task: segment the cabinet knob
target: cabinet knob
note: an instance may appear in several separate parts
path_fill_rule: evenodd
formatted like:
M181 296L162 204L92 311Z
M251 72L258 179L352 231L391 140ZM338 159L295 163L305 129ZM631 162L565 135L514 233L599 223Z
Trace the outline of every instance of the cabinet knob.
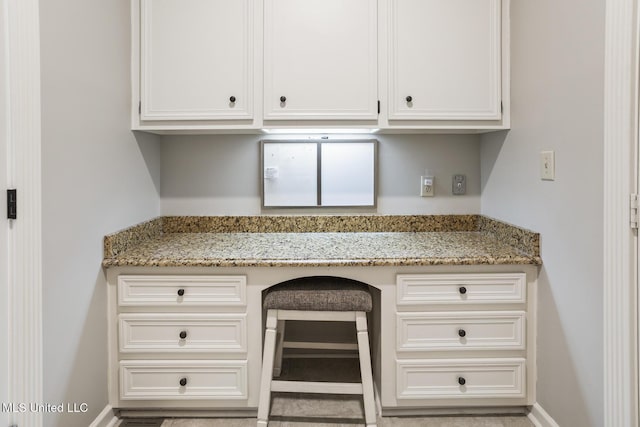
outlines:
M285 101L286 103L286 98L285 96L281 96L280 98L280 102L284 103Z
M229 99L229 100L231 103L235 103L236 102L236 98L235 96L231 96Z
M462 286L460 287L459 288L459 293L465 295L467 291L466 287Z
M466 383L466 381L464 377L458 377L458 384L461 385L465 385Z
M177 295L179 296L183 296L185 292L185 290L184 289L180 289L177 291Z
M180 386L186 386L188 381L187 382L187 378L181 378L179 382Z
M459 329L458 331L458 335L461 337L465 337L466 335L466 331L463 329Z
M179 333L179 337L182 339L186 339L187 335L188 335L186 331L182 331Z
M412 96L408 96L405 98L407 103L413 102L412 101Z

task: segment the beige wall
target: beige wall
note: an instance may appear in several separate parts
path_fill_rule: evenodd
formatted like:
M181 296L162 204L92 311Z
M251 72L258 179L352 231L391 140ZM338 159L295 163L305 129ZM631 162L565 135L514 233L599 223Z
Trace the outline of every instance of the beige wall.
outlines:
M142 134L136 139L129 129L129 0L94 1L62 0L40 2L42 73L43 257L44 403L88 403L89 411L84 414L44 414L44 426L66 427L87 426L107 404L106 282L101 268L102 238L105 234L159 215L159 151L155 136Z
M161 179L162 213L168 215L248 215L278 213L307 213L354 212L348 209L284 210L261 210L260 189L260 136L254 135L162 136L162 175ZM480 213L480 137L476 135L372 135L378 142L378 209L360 209L359 211L387 214L409 214ZM427 167L436 178L435 197L419 197L420 179ZM463 196L451 196L452 174L464 173L467 177L467 194Z
M602 317L603 231L603 132L604 2L593 0L512 1L512 129L507 133L488 134L483 137L481 154L482 182L482 213L541 232L543 266L539 282L538 365L538 402L562 426L603 426L603 322ZM539 154L541 150L554 150L556 157L556 181L541 181L539 174Z

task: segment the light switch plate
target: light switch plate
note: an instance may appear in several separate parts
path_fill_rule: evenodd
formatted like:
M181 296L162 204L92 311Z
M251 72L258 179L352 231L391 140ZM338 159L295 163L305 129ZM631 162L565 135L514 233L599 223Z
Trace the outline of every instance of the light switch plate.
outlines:
M540 154L540 176L542 180L555 180L555 156L554 151L542 151Z
M452 183L452 194L455 195L462 195L466 194L466 176L462 174L457 174L453 176Z

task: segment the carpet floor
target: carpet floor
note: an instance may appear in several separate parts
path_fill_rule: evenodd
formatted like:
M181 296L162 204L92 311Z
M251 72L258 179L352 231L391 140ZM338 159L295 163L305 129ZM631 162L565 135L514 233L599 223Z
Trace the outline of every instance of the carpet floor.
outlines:
M430 417L382 417L378 419L378 427L533 427L532 423L524 416L462 416L458 417L446 416L434 416ZM337 419L333 418L321 419L309 417L276 417L272 416L269 423L269 427L351 427L363 425L363 419ZM256 418L249 419L181 419L165 420L161 427L254 427L256 423Z

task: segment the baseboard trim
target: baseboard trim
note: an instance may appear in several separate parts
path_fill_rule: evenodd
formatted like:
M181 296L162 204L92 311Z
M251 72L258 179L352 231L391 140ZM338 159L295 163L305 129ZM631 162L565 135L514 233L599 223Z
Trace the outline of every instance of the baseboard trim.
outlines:
M536 403L531 407L527 417L536 427L559 427L559 424L555 422L551 416L542 408L540 404Z
M456 407L412 407L408 408L400 407L395 407L391 408L387 407L382 407L382 417L420 417L443 416L472 416L485 415L494 416L517 415L524 415L528 413L528 408L523 406L505 407L495 407L491 406L483 407L477 407L460 406Z
M119 419L115 415L113 409L110 405L107 405L97 417L88 427L115 427L119 425Z

